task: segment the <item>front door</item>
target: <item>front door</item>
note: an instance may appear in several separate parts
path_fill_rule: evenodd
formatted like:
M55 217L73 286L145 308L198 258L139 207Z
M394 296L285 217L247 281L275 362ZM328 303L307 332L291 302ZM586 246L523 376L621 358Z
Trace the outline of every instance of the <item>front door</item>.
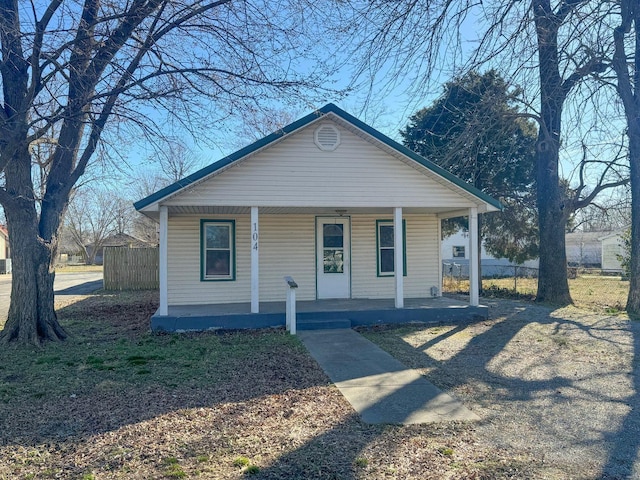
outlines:
M341 298L350 298L350 219L346 217L319 217L316 224L317 266L317 299Z

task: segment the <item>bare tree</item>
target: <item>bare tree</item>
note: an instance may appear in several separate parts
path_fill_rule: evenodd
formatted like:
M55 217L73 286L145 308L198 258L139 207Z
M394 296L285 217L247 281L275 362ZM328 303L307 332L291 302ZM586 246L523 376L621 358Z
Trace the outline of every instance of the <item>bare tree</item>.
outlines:
M114 204L113 208L115 219L115 234L130 234L132 230L134 212L135 212L131 201L119 195L115 195Z
M602 41L598 32L612 9L601 2L585 0L476 1L468 0L453 2L447 0L408 2L377 0L355 13L356 23L363 26L356 34L356 55L360 55L358 78L374 78L370 73L384 71L389 79L381 87L402 85L416 97L429 92L430 78L438 78L439 70L451 69L447 76L488 64L497 69L511 84L520 84L525 93L526 117L537 121L536 164L538 221L540 241L540 273L538 285L538 300L562 304L571 303L567 278L565 244L565 226L572 213L592 202L602 190L628 183L628 175L618 157L607 162L591 157L587 152L577 161L575 180L570 189L561 174L560 155L564 136L563 121L571 94L586 101L597 99L598 92L587 89L590 80L607 69L612 47L610 42ZM470 39L462 33L472 20L481 32L477 38ZM471 40L476 45L469 54ZM371 84L380 85L371 79Z
M54 260L57 248L59 227L73 188L94 160L101 145L124 138L151 136L162 132L166 118L194 134L236 111L285 95L292 101L308 99L311 92L322 92L321 83L330 75L321 42L331 40L318 31L336 18L329 2L246 0L238 3L227 0L142 0L103 2L96 0L69 2L58 0L28 4L14 0L0 0L0 82L2 87L0 115L0 169L5 183L0 184L0 203L4 207L13 247L13 277L10 309L1 339L37 343L45 339L64 339L67 335L57 320L53 302ZM44 139L51 145L46 157L39 160L48 166L46 176L41 182L42 199L39 205L32 175L33 157L31 147ZM302 63L305 75L295 72ZM159 121L155 112L167 112Z
M626 308L628 313L636 317L640 316L640 6L636 0L621 0L617 3L620 8L619 13L620 23L613 28L613 35L615 46L615 52L612 66L616 74L617 89L624 108L627 128L626 132L629 140L629 156L631 187L631 228L629 265L630 281L630 288Z
M228 146L235 150L243 147L279 130L283 127L291 123L301 116L292 109L288 109L271 107L266 109L249 109L242 112L234 123L233 128L233 134L229 135Z
M95 263L96 255L102 248L106 239L112 234L116 232L121 221L118 217L120 202L118 198L113 196L111 191L98 190L94 188L79 189L73 193L65 217L65 226L78 249L82 254L86 263L90 265Z
M173 183L185 177L196 169L200 164L200 160L187 146L184 142L176 138L169 138L164 140L162 150L154 154L149 160L153 163L159 163L162 172L168 183Z
M587 231L608 231L619 230L631 224L631 209L630 194L628 186L627 186L612 195L598 199L588 206L578 212L570 221L569 230L572 231L580 230Z

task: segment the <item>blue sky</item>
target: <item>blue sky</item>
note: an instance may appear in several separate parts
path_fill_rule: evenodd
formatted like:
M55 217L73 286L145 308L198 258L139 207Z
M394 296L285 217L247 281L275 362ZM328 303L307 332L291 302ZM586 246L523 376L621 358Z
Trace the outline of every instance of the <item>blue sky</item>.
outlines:
M398 131L406 125L410 115L420 108L431 104L442 92L442 84L452 77L453 73L444 63L441 69L436 69L431 77L425 80L423 87L416 90L411 82L411 71L404 77L390 78L383 68L371 82L362 81L356 89L344 98L337 98L330 95L317 100L311 104L291 106L272 102L265 105L276 111L285 108L288 117L285 122L292 121L329 102L333 103L392 138L399 140ZM241 117L237 115L224 122L212 125L211 132L204 132L207 142L195 142L186 132L174 131L172 135L180 136L200 160L198 167L207 165L256 140L255 132L243 132L237 127ZM591 156L603 158L611 154L611 149L605 142L619 136L620 126L614 122L609 125L601 126L594 122L592 112L579 110L580 124L565 122L565 134L588 131L592 139ZM575 179L574 163L583 153L580 143L567 136L562 155L562 172L565 177ZM473 49L479 31L473 15L469 15L463 24L460 34L462 49L459 53L463 56ZM153 156L153 150L146 142L130 145L126 157L128 162L135 166ZM345 57L343 68L326 83L345 88L352 80L353 65ZM154 169L153 164L145 162L145 168ZM305 69L305 64L301 61L300 66Z

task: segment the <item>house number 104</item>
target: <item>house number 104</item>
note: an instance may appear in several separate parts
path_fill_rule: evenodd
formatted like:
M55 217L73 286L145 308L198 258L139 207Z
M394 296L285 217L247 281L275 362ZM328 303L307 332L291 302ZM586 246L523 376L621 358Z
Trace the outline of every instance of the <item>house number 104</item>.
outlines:
M258 239L259 237L257 223L253 223L252 243L252 249L257 250L258 250Z

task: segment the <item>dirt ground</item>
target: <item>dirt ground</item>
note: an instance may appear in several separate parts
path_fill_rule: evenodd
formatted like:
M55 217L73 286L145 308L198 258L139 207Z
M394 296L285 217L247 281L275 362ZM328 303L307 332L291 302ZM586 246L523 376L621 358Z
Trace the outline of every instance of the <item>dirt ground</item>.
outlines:
M478 441L509 450L525 452L542 462L538 475L551 478L640 478L638 451L640 446L640 375L637 364L640 353L640 322L630 322L625 316L609 316L571 307L556 309L527 302L492 300L489 321L462 325L445 325L429 328L402 327L398 329L364 333L411 368L417 368L433 383L455 395L483 419L475 428Z
M150 335L147 320L158 304L155 291L67 297L58 314L71 336L68 341L38 348L9 346L0 351L0 479L69 478L87 480L120 478L283 479L610 479L640 478L637 458L640 447L640 380L637 357L640 346L640 323L572 308L558 309L517 301L491 301L490 320L463 324L378 328L362 332L409 366L420 370L431 382L459 398L482 418L480 422L409 426L364 424L296 339L280 330L172 335Z

